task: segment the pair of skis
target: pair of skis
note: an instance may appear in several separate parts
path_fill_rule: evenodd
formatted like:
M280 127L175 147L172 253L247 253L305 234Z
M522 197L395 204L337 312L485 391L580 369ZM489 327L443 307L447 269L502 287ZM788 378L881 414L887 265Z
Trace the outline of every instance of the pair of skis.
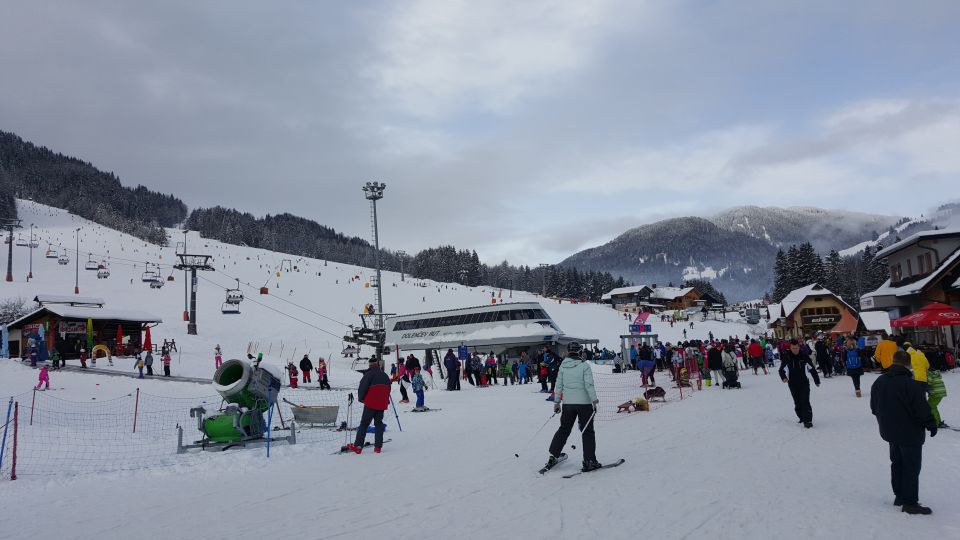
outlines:
M568 479L577 476L586 472L594 472L598 470L612 468L622 465L626 460L622 458L618 460L618 461L601 466L600 468L589 471L579 471L563 476L563 478ZM568 456L564 453L562 453L554 464L545 466L545 467L539 470L539 474L543 475L558 465L566 460Z
M353 452L353 451L349 449L345 446L342 446L340 450L331 454L334 455L345 454ZM363 446L364 450L375 445L369 441L365 441ZM383 444L390 443L392 439L384 439Z

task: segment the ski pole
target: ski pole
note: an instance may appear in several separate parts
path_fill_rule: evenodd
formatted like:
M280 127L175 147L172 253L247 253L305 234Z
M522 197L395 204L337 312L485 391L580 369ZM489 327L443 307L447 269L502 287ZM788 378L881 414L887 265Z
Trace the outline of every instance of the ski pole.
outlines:
M595 408L593 412L591 415L588 419L588 420L580 431L581 435L582 435L586 428L586 427L590 425L597 412Z
M546 426L557 414L555 411L544 423L531 437L523 446L521 449L526 448ZM515 457L519 458L519 453L515 453Z
M392 395L391 394L390 399L391 405L394 411L399 430L402 432L402 427L400 423L399 417L393 401L392 399Z

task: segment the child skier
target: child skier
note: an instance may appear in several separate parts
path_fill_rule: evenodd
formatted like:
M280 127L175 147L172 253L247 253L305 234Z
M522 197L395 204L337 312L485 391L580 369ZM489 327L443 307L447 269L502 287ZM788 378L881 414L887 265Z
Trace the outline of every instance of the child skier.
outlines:
M44 384L46 385L45 391L50 388L49 375L48 370L46 366L41 366L39 373L39 381L37 387L39 391Z
M164 374L165 377L170 377L170 373L171 357L169 352L165 352L162 357L162 361Z
M422 376L420 368L415 368L411 384L414 392L417 398L416 401L416 405L413 411L425 411L429 409L424 404L424 394L426 387L426 385Z
M143 379L145 374L143 373L145 365L144 361L140 353L137 353L136 357L135 367L139 370L139 374L138 378Z
M86 349L81 348L80 353L79 359L81 364L81 368L87 368L87 354L85 350Z
M296 367L291 360L286 367L287 372L288 370L290 388L294 389L298 388L298 379L299 373Z
M521 361L518 365L518 370L519 384L525 384L529 382L528 373L528 367L526 361Z
M325 360L319 356L316 370L318 375L318 381L320 389L331 389L328 382L327 373L327 368Z

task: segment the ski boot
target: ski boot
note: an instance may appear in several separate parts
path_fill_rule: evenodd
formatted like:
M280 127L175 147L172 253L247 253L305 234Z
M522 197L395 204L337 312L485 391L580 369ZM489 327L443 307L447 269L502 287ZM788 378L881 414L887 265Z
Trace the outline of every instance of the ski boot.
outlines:
M813 423L809 421L803 423L804 427L808 429L812 427L813 425Z
M913 515L930 515L933 511L928 507L923 506L917 503L918 504L904 504L901 511Z
M357 454L361 454L362 450L362 448L355 445L355 444L351 443L345 446L347 451L351 451Z
M855 391L856 397L860 398L861 396L862 398L862 394L860 389L856 389Z
M566 454L562 453L558 456L550 455L547 462L541 471L541 474L551 469L555 466L562 461L566 459Z
M598 469L602 468L602 465L595 459L584 459L582 466L582 472L589 472Z
M374 451L376 454L380 454L382 450L380 447L376 447L374 450Z

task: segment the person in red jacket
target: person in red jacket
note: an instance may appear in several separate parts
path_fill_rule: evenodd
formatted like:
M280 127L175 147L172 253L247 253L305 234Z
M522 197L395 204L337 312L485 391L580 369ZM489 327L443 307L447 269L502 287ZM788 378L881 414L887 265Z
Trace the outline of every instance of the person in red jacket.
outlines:
M747 350L748 355L750 358L750 363L755 375L759 374L757 373L758 368L763 370L765 376L767 373L764 360L764 352L763 348L756 339L752 339Z
M354 444L348 444L346 448L358 454L362 452L368 427L372 421L375 427L375 438L374 451L379 454L382 448L384 427L383 420L384 412L389 405L391 381L387 375L382 369L377 357L371 357L368 368L361 379L358 389L358 400L364 404L363 412L356 433L356 438Z
M299 373L297 369L294 365L292 361L289 361L285 369L287 370L289 376L289 380L290 388L294 389L298 388L298 379Z

